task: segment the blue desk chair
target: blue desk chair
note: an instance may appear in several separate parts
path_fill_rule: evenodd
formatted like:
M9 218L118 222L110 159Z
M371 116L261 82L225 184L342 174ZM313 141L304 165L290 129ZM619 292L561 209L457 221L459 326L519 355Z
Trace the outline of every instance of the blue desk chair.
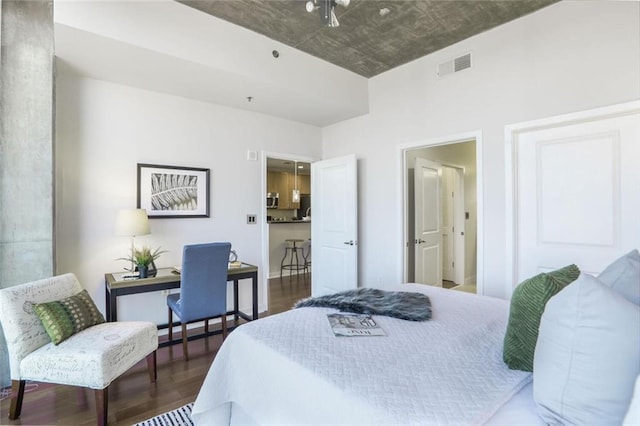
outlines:
M172 325L174 312L181 321L183 351L185 360L188 361L188 351L187 324L205 320L205 331L208 331L208 320L221 315L223 341L227 335L226 318L227 282L228 266L231 244L226 242L189 245L184 246L181 273L180 293L167 295L169 334L169 341L173 340Z

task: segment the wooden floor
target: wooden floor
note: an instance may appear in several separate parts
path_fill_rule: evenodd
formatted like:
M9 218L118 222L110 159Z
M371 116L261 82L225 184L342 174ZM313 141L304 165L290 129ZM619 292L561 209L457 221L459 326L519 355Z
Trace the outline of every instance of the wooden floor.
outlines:
M455 282L447 280L442 280L442 287L448 289L450 289L456 286Z
M157 351L157 364L158 374L157 383L150 384L145 361L139 363L113 383L109 389L109 424L128 426L194 401L211 364L222 342L221 336L218 335L189 342L190 361L184 362L180 345L162 348ZM28 384L24 399L21 417L13 422L8 419L10 398L3 399L0 405L0 425L96 425L94 396L91 390L68 386L43 384ZM272 315L290 309L295 302L310 295L310 278L294 274L290 280L286 275L281 283L279 278L269 280L269 289L270 311L264 315Z
M279 278L269 279L269 314L273 314L290 310L294 303L299 300L310 296L311 291L310 274L292 274L290 279L286 272L281 282Z

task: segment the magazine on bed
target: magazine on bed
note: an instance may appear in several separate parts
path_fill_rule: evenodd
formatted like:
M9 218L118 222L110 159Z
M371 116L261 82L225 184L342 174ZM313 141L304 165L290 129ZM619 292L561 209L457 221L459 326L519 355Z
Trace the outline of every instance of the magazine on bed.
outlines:
M331 314L327 314L328 319L335 336L383 336L387 334L384 331L370 315L350 313L333 313Z

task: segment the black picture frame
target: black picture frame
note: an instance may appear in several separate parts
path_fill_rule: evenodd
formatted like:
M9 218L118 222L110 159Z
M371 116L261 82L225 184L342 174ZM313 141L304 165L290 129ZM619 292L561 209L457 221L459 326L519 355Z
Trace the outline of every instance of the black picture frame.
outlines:
M210 169L179 166L137 163L137 208L145 209L149 218L210 218Z

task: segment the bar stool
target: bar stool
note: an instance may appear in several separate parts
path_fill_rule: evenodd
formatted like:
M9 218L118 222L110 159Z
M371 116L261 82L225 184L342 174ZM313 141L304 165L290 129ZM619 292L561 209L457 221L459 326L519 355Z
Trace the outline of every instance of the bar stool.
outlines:
M298 254L298 248L297 244L305 241L301 239L284 239L288 246L285 246L285 253L283 258L281 262L280 279L282 279L282 270L289 270L291 274L294 269L298 275L299 271L305 269L305 264L300 262ZM287 256L289 256L289 260L286 265L285 262L287 260ZM303 261L304 259L304 252L303 254Z
M304 263L304 271L305 275L309 270L311 265L311 238L309 238L308 241L307 249L306 254L304 248L302 249L303 253Z

